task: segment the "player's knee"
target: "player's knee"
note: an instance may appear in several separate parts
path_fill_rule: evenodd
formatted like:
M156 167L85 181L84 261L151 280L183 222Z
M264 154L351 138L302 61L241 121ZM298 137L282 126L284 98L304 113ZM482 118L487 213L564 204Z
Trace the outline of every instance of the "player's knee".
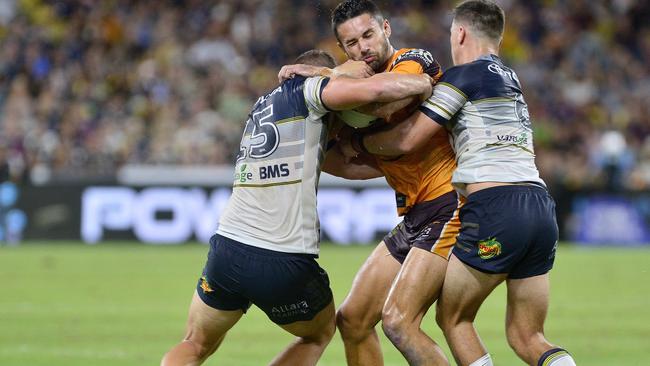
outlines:
M531 330L525 327L518 326L513 324L509 324L506 328L506 334L508 343L513 350L520 356L526 353L528 349L537 344L540 340L544 341L544 335L540 332Z
M194 339L187 338L182 342L189 347L192 351L193 356L198 360L204 360L208 358L216 349L216 344L210 343L200 342Z
M473 323L474 317L467 314L465 315L457 309L448 307L438 304L436 307L436 322L439 327L443 332L447 333L463 323Z
M452 327L451 314L447 314L446 311L439 306L437 306L435 319L437 324L442 331L446 332Z
M355 319L346 308L342 307L336 313L336 325L341 333L345 335L350 332L354 331L355 327L354 326Z
M320 346L324 348L330 342L333 337L335 333L336 328L334 322L332 324L322 328L319 332L312 334L308 336L304 336L300 337L302 342L316 345Z
M410 324L406 324L408 323L404 320L405 319L394 312L387 311L382 314L382 328L385 335L390 339L393 344L397 346L401 344L406 335L407 329Z
M363 338L365 334L369 332L374 326L374 324L371 325L365 324L364 315L356 312L347 307L343 306L336 312L336 324L343 338L350 339Z
M507 328L506 333L509 346L517 353L520 353L517 351L523 347L521 346L524 346L523 340L517 332L513 330L510 330L510 328Z
M325 327L320 337L320 341L322 342L329 343L329 342L333 337L336 331L336 325L334 321L332 321Z

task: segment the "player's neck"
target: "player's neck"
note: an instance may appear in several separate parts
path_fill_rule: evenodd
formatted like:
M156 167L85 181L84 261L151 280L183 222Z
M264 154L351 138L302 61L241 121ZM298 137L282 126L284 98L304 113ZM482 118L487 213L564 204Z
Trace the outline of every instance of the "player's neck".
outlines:
M390 49L389 54L390 55L386 60L381 66L379 70L375 72L382 72L387 69L388 65L394 57L396 52L396 51L392 45L390 45Z
M470 63L478 59L483 56L492 54L498 56L499 47L492 44L494 43L477 41L467 47L466 51L458 64Z

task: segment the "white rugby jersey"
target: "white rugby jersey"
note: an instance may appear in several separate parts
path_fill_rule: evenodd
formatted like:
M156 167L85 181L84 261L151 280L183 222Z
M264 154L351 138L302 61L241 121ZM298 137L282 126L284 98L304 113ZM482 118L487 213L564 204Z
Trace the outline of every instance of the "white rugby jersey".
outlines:
M446 71L434 88L432 96L421 105L420 110L433 120L444 126L450 131L458 166L452 177L452 184L465 196L465 186L470 183L487 182L529 182L545 185L538 172L535 162L531 124L527 106L522 93L520 83L514 71L503 64L498 56L488 55L470 63L453 67Z
M321 77L309 78L298 77L286 81L270 93L259 98L249 115L235 166L233 192L226 208L220 218L217 233L245 244L281 252L319 254L319 222L317 213L316 196L321 164L323 160L328 127L323 116L328 112L321 99L321 93L329 79Z

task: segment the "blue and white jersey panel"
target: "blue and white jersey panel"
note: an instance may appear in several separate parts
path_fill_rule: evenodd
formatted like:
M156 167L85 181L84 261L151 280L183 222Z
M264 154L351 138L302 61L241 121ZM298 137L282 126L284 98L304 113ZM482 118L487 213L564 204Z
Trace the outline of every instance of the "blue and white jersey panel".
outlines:
M327 125L323 121L323 117L328 111L321 99L321 93L329 79L321 77L307 78L298 77L287 81L268 94L259 98L248 118L235 168L232 197L220 218L217 233L243 243L281 252L319 254L319 225L316 206L316 191L327 133Z
M451 132L452 142L457 158L458 167L452 176L452 183L463 195L466 184L481 182L531 182L544 185L536 167L530 118L517 75L495 55L488 55L480 58L474 62L454 67L446 71L434 89L432 96L423 103L420 110L435 121L443 125Z

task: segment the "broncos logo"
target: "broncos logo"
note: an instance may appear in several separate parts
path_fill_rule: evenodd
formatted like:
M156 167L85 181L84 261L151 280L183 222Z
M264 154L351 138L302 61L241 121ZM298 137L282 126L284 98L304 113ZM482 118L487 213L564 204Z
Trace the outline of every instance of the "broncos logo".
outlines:
M434 78L438 78L440 71L440 65L434 58L430 52L422 49L412 49L398 56L394 62L393 67L399 63L405 61L414 61L420 64L423 68L423 72L429 75Z

